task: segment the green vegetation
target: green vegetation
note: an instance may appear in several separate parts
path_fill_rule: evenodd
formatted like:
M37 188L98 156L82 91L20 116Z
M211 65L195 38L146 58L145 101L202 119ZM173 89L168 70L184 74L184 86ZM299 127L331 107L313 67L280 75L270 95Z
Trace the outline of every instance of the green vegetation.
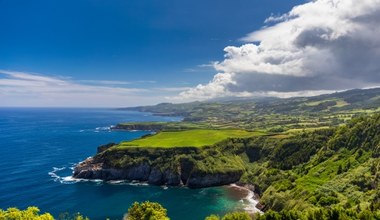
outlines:
M291 210L289 211L285 210L280 212L270 211L263 214L256 214L251 216L246 213L242 212L228 213L222 219L215 215L211 215L205 218L205 220L261 220L369 220L380 219L380 211L361 210L357 210L353 211L340 208L318 208L316 209L310 209L306 211Z
M212 126L207 124L201 123L197 123L181 121L180 122L174 121L176 122L140 122L136 123L136 122L121 123L119 124L115 127L112 129L117 129L138 130L142 130L159 131L163 130L168 131L180 131L184 130L201 129L210 129L215 128Z
M49 213L39 214L40 212L39 208L35 207L29 207L25 210L21 210L16 208L9 208L6 210L1 210L0 208L0 220L54 220L55 218ZM58 219L67 220L90 220L86 217L84 217L78 213L79 214L72 215L72 216L67 213L60 215Z
M209 146L214 144L222 140L229 138L242 138L263 135L266 133L260 132L251 132L243 130L212 130L199 129L195 130L191 130L172 132L164 131L154 135L127 142L124 142L117 146L120 150L129 146L152 147L185 147L183 146L192 147L198 147Z
M348 210L374 210L380 208L380 194L379 190L380 170L380 114L376 114L370 117L357 117L345 125L338 128L324 129L294 133L289 136L264 136L244 138L230 138L220 142L211 147L181 154L173 153L172 159L180 160L186 157L198 167L208 172L225 170L224 166L228 164L234 164L233 169L245 170L241 181L255 185L257 191L261 196L261 204L268 210L280 211L287 210L297 210L301 211L318 208L344 208Z
M50 213L39 214L40 210L36 207L29 207L25 210L21 210L16 208L9 208L6 210L0 210L0 220L52 220L56 219L61 220L88 220L90 219L79 214L71 215L67 213L61 214L58 218L54 218ZM167 214L167 210L160 205L159 203L146 201L141 203L136 202L128 209L128 213L125 214L123 219L126 220L170 220Z
M213 215L206 217L205 220L251 220L251 218L249 214L244 212L232 212L234 213L229 213L224 216L221 219L219 216Z
M306 98L276 99L272 98L252 100L213 102L198 102L182 104L170 104L166 103L155 106L129 108L129 110L148 111L160 115L169 115L184 116L184 122L129 123L121 124L116 128L125 129L142 129L158 131L157 134L117 145L98 153L94 158L95 163L100 163L106 167L122 169L130 169L147 167L162 176L176 177L176 185L191 180L190 176L203 177L207 176L240 177L240 182L253 185L260 198L260 207L266 212L262 216L249 216L245 213L230 213L223 217L209 216L207 220L255 219L259 220L280 219L284 220L291 219L309 220L330 219L380 219L380 113L380 88L369 90L353 90L345 92ZM135 209L141 214L141 205L137 204ZM143 180L148 180L149 172Z
M267 212L262 215L257 214L253 216L245 215L242 213L236 213L227 214L222 220L226 219L231 220L371 220L380 219L380 211L360 210L348 210L341 208L318 208L316 209L310 209L305 211L291 210L289 211L285 210L280 212L270 211ZM220 218L213 218L213 216L209 216L205 220L217 220Z
M370 89L366 90L352 90L344 92L312 97L303 97L283 99L273 98L265 98L229 101L197 102L178 104L163 103L158 105L128 108L125 109L146 112L151 112L157 115L180 116L184 117L183 122L139 123L122 123L117 127L121 129L154 130L168 130L166 131L197 129L243 129L264 130L280 129L284 131L291 129L302 129L337 126L345 123L352 118L362 114L369 114L380 111L380 89Z
M147 201L140 204L141 203L136 202L128 209L128 213L125 215L124 220L169 220L168 216L167 215L167 210L160 205L159 203L151 202Z
M242 147L246 150L239 154L244 160L247 171L242 180L254 184L261 195L260 203L265 206L265 210L281 211L286 210L307 210L317 208L343 208L350 211L359 210L377 210L380 206L380 192L378 187L380 178L380 113L370 117L360 117L353 120L349 123L336 129L320 130L302 133L282 139L266 137L251 138L243 140L232 140L228 143L230 150L232 143L237 149Z
M8 209L4 211L0 209L0 219L9 220L23 220L27 219L34 220L52 220L54 219L52 215L48 213L40 214L39 215L40 210L36 207L29 207L25 210L20 210L16 208L8 208Z
M201 148L195 147L160 148L152 147L131 147L125 148L113 147L95 156L94 159L101 161L107 166L122 169L127 169L134 166L144 164L149 164L153 169L157 169L162 173L170 172L179 176L179 166L183 168L182 173L186 173L194 175L198 174L201 175L206 173L211 174L227 174L236 173L240 175L245 171L244 163L240 157L232 154L228 151L224 152L222 148L218 148L213 146Z
M254 185L261 198L260 202L265 211L273 210L278 212L296 210L303 212L313 209L332 208L336 209L343 208L348 211L363 210L378 210L380 206L380 193L379 189L380 173L380 113L372 116L360 116L337 128L317 129L311 129L287 134L232 138L228 138L211 146L202 148L151 148L131 147L127 149L112 148L99 155L105 158L115 167L125 167L144 161L165 171L167 169L178 170L178 164L190 164L195 172L212 173L243 172L240 181ZM122 154L114 154L111 152L123 150Z

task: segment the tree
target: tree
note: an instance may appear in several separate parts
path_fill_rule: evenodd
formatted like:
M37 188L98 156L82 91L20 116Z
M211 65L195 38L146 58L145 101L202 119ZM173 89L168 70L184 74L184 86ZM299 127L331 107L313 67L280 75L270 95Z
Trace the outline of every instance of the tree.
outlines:
M0 219L13 220L26 220L24 219L33 220L54 220L53 216L50 214L49 213L39 214L40 210L36 207L29 207L25 210L20 210L16 208L8 208L8 209L4 211L0 209Z
M247 214L249 213L243 212L232 212L234 213L229 213L225 215L222 219L223 220L251 220L251 217Z
M249 214L245 212L232 212L234 213L229 213L224 216L221 220L249 220L253 219L249 216ZM211 215L207 217L206 216L205 220L220 220L220 217L216 215Z
M128 213L124 216L124 220L170 220L168 216L167 215L167 210L164 208L158 203L146 201L147 202L140 203L136 202L128 209Z
M211 215L207 217L206 216L205 220L220 220L219 216L215 215Z

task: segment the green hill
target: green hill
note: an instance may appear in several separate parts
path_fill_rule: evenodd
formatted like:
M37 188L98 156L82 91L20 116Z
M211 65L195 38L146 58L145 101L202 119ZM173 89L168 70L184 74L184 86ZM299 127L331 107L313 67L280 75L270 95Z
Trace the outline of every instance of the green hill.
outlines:
M244 181L254 184L261 195L261 204L265 206L265 210L271 209L277 211L294 209L299 210L320 207L341 207L347 209L380 209L380 193L379 189L380 173L380 113L370 117L363 117L355 118L346 125L335 129L329 129L303 133L285 139L276 139L263 137L232 141L222 144L230 149L234 146L242 146L245 150L240 156L245 159L248 171L243 178Z
M151 111L156 114L179 115L185 117L182 122L133 123L119 124L116 129L144 129L158 131L156 135L150 136L102 149L98 154L78 165L73 175L80 178L98 178L106 180L121 179L146 181L152 184L183 185L194 188L223 185L238 181L253 185L260 198L260 208L267 213L262 219L306 219L302 217L287 218L273 217L280 215L271 211L281 212L283 216L294 214L294 216L314 216L308 219L322 219L315 216L334 216L337 212L342 216L352 216L338 219L374 219L366 211L379 214L380 204L380 112L380 89L354 90L344 92L306 98L245 100L216 102L199 102L183 104L161 104L156 106L131 108L127 110Z
M197 102L178 104L164 103L153 106L144 106L120 109L147 112L151 112L157 115L180 116L184 118L182 122L154 123L150 127L149 123L122 123L118 128L130 129L141 128L153 128L153 130L184 130L197 128L206 129L260 129L275 130L302 129L335 126L346 123L352 118L361 114L368 114L380 111L380 88L362 90L358 89L343 92L311 97L302 97L282 99L276 98L261 98L240 100Z
M236 131L238 136L225 139L229 131L192 130L185 132L163 132L157 135L125 143L138 146L126 146L122 144L99 153L89 162L80 165L75 174L82 177L111 179L120 178L105 172L113 169L131 179L146 180L154 184L162 184L166 183L175 185L188 184L192 187L203 187L228 183L237 180L254 185L256 191L261 197L260 202L264 211L271 210L277 211L286 210L307 210L317 208L339 207L349 210L371 210L380 208L380 193L379 189L380 173L380 113L372 116L362 116L353 119L345 125L336 128L320 129L312 131L306 131L284 135L266 135L249 137L252 133L244 131ZM192 134L201 136L205 138L209 136L209 132L218 132L224 137L216 136L224 140L210 146L201 148L193 147L170 147L166 148L150 146L157 140L160 147L165 142L176 146L169 137L181 137L186 138L186 145L191 142ZM99 163L103 168L104 173L99 168ZM160 178L154 179L158 173Z

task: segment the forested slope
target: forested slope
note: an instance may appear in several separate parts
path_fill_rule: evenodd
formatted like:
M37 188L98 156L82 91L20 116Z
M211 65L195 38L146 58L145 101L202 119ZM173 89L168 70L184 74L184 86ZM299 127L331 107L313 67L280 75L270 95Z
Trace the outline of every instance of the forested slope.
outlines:
M339 207L356 210L367 209L375 210L380 208L380 193L379 189L380 173L380 113L373 116L356 118L347 124L336 129L329 129L306 133L302 133L288 138L262 137L247 139L231 139L218 145L224 148L235 151L246 163L246 172L241 180L253 184L257 187L257 191L261 196L261 203L265 210L273 210L277 211L294 209L301 210L318 207Z

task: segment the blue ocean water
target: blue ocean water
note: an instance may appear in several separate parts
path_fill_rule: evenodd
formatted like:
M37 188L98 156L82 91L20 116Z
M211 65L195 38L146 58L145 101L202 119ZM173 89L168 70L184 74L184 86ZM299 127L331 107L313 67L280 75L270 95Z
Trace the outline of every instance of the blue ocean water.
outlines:
M120 122L137 121L161 121L180 120L179 118L154 116L148 113L131 112L105 109L65 109L43 108L0 108L0 208L17 207L23 209L29 206L38 206L42 212L51 212L55 217L64 212L74 213L79 212L92 219L122 219L123 215L134 201L144 201L148 200L160 202L168 211L169 217L174 220L179 219L185 220L202 219L211 213L222 214L235 208L239 200L229 196L225 188L221 187L194 190L185 188L175 187L166 188L155 186L125 184L121 183L86 182L75 182L70 180L72 168L75 164L96 153L97 146L111 142L117 142L134 139L148 133L147 131L137 131L133 132L121 131L110 131L109 127Z

